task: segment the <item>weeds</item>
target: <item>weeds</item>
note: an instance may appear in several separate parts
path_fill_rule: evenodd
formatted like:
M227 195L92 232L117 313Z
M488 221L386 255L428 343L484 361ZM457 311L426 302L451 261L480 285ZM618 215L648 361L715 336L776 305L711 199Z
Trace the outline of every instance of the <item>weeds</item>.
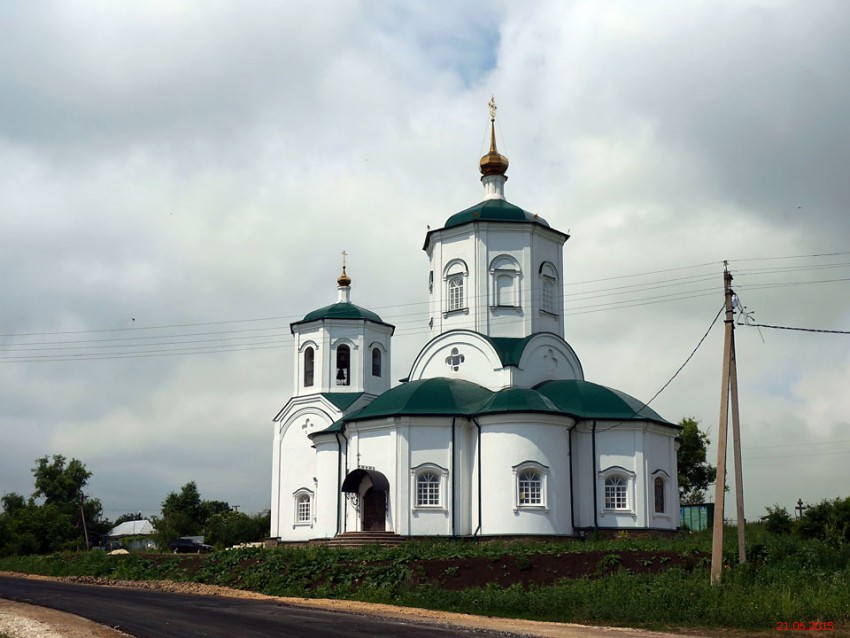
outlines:
M0 559L0 569L65 577L86 575L129 580L159 579L190 580L277 595L344 598L479 614L557 621L661 628L678 627L704 627L772 631L777 621L812 620L832 621L841 628L850 622L850 544L836 544L835 538L803 539L796 535L768 535L761 526L748 526L750 563L736 565L734 529L730 531L722 586L710 587L706 554L710 546L710 534L694 534L671 539L624 536L610 540L589 538L584 543L487 543L434 541L412 542L389 548L375 546L341 550L320 546L233 550L190 559L174 556L108 556L100 552L72 553ZM546 555L603 551L593 578L563 579L550 586L499 586L495 583L456 592L426 580L420 561L485 557L502 574L511 566L524 573L545 566ZM623 568L628 552L647 552L636 564L656 563L664 569L654 575L632 574ZM672 567L668 556L657 556L659 551L689 559L685 569ZM460 575L458 566L449 565L441 572L445 579Z

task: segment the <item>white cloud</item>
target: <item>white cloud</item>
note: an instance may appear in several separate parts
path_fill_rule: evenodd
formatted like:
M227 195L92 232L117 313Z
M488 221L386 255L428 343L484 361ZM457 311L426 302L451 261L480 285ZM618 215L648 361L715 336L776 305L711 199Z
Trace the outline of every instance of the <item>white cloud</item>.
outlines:
M573 235L567 245L568 336L591 379L648 399L692 350L721 303L720 261L729 258L742 299L762 322L830 328L850 326L846 281L775 288L781 282L841 279L848 268L782 271L789 267L849 262L845 257L746 262L749 258L841 252L845 250L850 95L841 67L849 43L845 4L703 3L505 3L368 5L330 3L240 6L218 3L4 5L0 10L9 35L0 45L0 56L16 62L0 70L0 295L3 356L27 343L169 335L149 343L232 338L226 345L259 348L240 352L46 363L0 362L0 491L32 492L30 468L35 457L55 453L81 458L95 474L92 488L112 514L155 510L167 492L195 479L204 495L259 509L269 498L271 419L290 393L290 352L288 322L334 300L340 250L349 251L354 300L397 324L392 375L402 378L425 339L426 260L421 248L425 231L481 198L476 165L485 140L486 100L497 94L501 149L511 157L507 198ZM833 496L835 484L850 484L841 444L818 457L825 441L846 439L847 338L771 332L738 330L748 513L757 517L765 504ZM653 405L666 417L697 416L716 438L721 341L719 324L689 366ZM72 353L129 353L127 340L66 344ZM683 299L627 307L597 305L631 299L636 303L679 290ZM579 282L694 265L710 265L638 278ZM22 333L112 329L108 332L21 337ZM629 296L607 288L650 282ZM162 330L149 326L210 324Z

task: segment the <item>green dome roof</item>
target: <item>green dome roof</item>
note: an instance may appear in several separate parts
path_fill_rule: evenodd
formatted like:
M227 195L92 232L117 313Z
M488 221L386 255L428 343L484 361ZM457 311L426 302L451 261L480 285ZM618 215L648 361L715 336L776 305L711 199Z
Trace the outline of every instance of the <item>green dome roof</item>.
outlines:
M495 393L477 410L477 414L486 414L516 412L531 412L560 414L561 410L549 399L535 390L526 388L506 388Z
M321 433L340 431L346 422L405 415L434 416L476 416L501 413L543 413L568 415L579 420L636 421L649 421L676 427L637 399L617 390L582 380L566 380L546 381L533 388L506 388L496 392L469 381L440 377L404 383L384 393L362 409L346 416Z
M598 419L647 420L669 425L671 424L641 401L623 392L600 385L581 380L554 380L544 382L535 387L538 392L551 400L563 412L585 419Z
M446 221L444 228L450 228L476 221L486 221L522 223L538 223L549 228L549 224L542 218L522 209L502 199L490 199L479 203L467 209L453 215Z
M379 323L384 323L376 313L351 303L347 302L339 302L318 309L308 313L302 320L293 324L301 323L324 319L352 319L367 320Z
M469 414L490 398L491 391L477 384L462 380L439 377L404 383L382 394L361 410L349 416L346 420L360 420L385 416L406 415L450 415Z

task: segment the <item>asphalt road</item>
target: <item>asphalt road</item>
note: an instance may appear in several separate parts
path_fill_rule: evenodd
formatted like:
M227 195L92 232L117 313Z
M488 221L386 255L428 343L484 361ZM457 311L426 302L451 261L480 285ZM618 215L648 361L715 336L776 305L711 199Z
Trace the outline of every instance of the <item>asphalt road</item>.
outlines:
M481 637L483 633L450 628L442 628L285 605L269 601L259 601L125 589L57 582L0 577L0 597L72 613L121 630L138 638L186 638L190 637L227 638L353 638L394 637L417 638Z

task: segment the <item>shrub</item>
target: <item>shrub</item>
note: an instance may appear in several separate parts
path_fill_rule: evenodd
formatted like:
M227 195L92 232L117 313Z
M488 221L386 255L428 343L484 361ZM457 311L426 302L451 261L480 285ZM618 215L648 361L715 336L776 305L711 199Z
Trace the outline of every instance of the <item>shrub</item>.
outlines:
M786 535L791 533L793 526L793 519L787 510L775 503L774 506L766 508L768 513L764 518L765 524L765 528L770 534L779 535Z

